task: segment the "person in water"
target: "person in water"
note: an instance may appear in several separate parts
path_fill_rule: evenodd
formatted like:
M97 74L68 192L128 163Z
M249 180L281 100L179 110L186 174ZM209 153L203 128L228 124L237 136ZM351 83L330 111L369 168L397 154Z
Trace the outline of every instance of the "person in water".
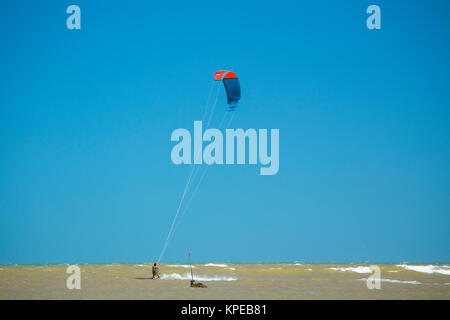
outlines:
M152 273L153 275L152 279L160 279L159 270L159 266L158 268L157 263L154 263L153 267L152 265Z

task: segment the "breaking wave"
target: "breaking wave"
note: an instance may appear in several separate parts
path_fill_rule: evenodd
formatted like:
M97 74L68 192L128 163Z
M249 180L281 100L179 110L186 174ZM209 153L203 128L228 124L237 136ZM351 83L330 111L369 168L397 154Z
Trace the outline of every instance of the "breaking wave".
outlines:
M210 267L214 267L227 268L234 271L235 270L237 269L233 267L229 267L228 265L224 264L223 264L208 263L203 266Z
M201 275L195 275L193 280L200 281L234 281L238 279L236 277L228 276L223 276L217 275L213 276ZM182 274L176 273L173 273L169 274L162 274L161 277L162 280L170 280L168 279L177 280L191 280L191 276L190 273Z
M421 284L421 282L415 281L406 281L390 279L381 279L382 282L398 283L407 284Z
M397 267L401 267L405 269L406 270L420 272L429 274L438 273L446 275L450 275L450 268L449 266L445 266L425 265L413 265L399 264L401 265L396 265Z
M421 282L415 281L407 281L391 279L383 279L382 277L381 282L397 283L402 284L422 284ZM367 281L367 279L363 278L358 280L364 281Z
M190 268L190 266L188 265L167 265L167 267L175 267L186 268ZM192 266L193 269L197 267L193 266Z
M338 268L334 267L330 268L329 269L337 271L350 271L358 273L372 273L371 269L368 267L363 266L359 266L357 267L351 267L343 268L345 267Z
M206 266L217 267L226 268L229 266L225 264L224 264L206 263L208 264L203 265Z

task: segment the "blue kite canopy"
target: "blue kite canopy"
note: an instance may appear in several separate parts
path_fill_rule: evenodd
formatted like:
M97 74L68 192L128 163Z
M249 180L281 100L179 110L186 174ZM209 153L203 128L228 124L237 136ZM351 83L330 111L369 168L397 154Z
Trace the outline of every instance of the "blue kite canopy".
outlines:
M219 81L223 81L224 85L227 95L227 104L228 102L227 110L232 111L237 107L237 104L240 99L241 94L240 89L240 85L239 80L235 73L231 71L224 70L216 71L214 76L214 80Z

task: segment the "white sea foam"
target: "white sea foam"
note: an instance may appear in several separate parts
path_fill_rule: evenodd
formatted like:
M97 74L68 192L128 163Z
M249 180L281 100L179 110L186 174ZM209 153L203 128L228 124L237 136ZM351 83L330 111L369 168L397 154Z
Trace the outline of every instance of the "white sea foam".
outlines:
M402 284L422 284L421 282L415 281L407 281L391 279L383 279L382 277L381 282L397 283ZM367 279L363 278L358 280L364 281L367 281Z
M312 270L313 269L309 268L305 270L312 271Z
M238 279L236 277L228 276L216 275L212 276L204 275L195 275L193 280L200 281L234 281ZM189 273L183 274L185 275L177 273L172 273L170 274L163 274L161 275L161 279L166 280L170 279L175 280L190 280L191 278L191 274Z
M166 267L173 267L186 268L190 268L190 266L188 265L169 265ZM192 268L197 268L194 266L192 266Z
M407 284L421 284L421 282L415 281L406 281L391 279L381 279L382 282L398 283Z
M420 272L429 274L438 273L446 275L450 275L450 270L449 266L444 265L446 266L425 265L413 265L399 264L401 265L396 265L397 267L401 267L405 269L406 270Z
M237 269L233 267L229 267L228 265L224 264L217 264L213 263L210 263L203 265L209 267L214 267L227 268L234 271L235 270Z
M229 266L225 264L224 264L206 263L208 264L203 265L206 266L217 267L226 268Z
M356 267L351 267L343 268L339 268L333 267L328 269L339 271L352 271L358 273L372 273L371 269L368 267L363 266L360 266Z

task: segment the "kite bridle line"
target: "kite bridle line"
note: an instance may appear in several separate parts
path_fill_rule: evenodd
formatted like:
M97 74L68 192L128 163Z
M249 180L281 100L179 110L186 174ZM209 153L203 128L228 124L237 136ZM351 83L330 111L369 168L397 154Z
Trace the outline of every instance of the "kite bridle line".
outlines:
M179 213L186 195L189 189L191 180L192 180L193 174L196 170L195 164L193 164L187 179L184 190L178 205L176 213L173 220L167 236L164 243L159 257L156 263L160 262L164 254L168 244L172 236L175 224ZM220 85L216 86L216 95L214 103L210 112L209 109L209 103L213 86L213 83L210 87L210 94L209 94L203 117L207 116L209 112L207 127L209 127L209 123L210 123L217 103L220 92ZM197 150L197 152L194 156L194 160L196 159L200 150Z
M188 210L192 201L197 193L198 190L207 172L210 165L206 165L195 187L193 192L187 201L185 207L182 211L177 223L176 224L174 230L172 234L174 234L178 227L180 225L185 214ZM232 112L232 116L231 116L225 129L228 128L232 121L235 114L233 110ZM224 122L223 121L225 117L223 117L221 122ZM230 111L226 111L226 113L230 113ZM201 170L200 168L199 171Z
M190 205L198 190L206 174L209 165L204 169L197 183L195 183L195 179L202 168L195 165L195 160L199 156L199 152L203 152L203 150L198 150L194 155L194 162L187 179L184 190L178 205L177 210L166 238L157 262L159 263L164 255L168 245L181 222L184 215L188 210ZM215 88L216 92L215 98L211 110L209 108L209 104L213 89L213 84L211 84L205 108L202 119L203 123L207 117L208 120L205 128L208 130L214 114L220 92L220 84ZM233 108L228 105L225 112L222 117L218 127L220 131L222 126L228 112L233 112L225 128L228 128L234 117L234 110L236 106L237 99L233 100ZM235 74L230 71L217 71L215 77L214 82L219 81L219 83L225 79L226 75L230 73L230 78L237 78ZM195 185L194 190L188 200L183 210L182 209L186 196L189 192L191 185ZM221 73L222 72L221 77L216 79L216 75ZM240 98L240 89L239 88L237 100ZM227 95L229 100L228 87L226 86ZM180 218L178 218L180 214Z

